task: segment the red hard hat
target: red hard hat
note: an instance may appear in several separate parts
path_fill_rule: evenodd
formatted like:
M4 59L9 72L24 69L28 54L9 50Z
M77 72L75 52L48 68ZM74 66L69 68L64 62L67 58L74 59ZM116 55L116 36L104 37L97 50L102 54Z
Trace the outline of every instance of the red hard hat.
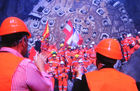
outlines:
M31 34L28 29L24 22L20 19L16 17L9 17L7 18L2 22L0 30L0 36L11 34L20 32L24 32L28 33L29 36L27 37L30 38L31 36Z
M101 40L100 42L95 49L96 52L99 53L104 56L108 57L109 58L116 59L120 60L118 59L122 59L122 55L121 48L119 42L115 39L108 38L108 39Z

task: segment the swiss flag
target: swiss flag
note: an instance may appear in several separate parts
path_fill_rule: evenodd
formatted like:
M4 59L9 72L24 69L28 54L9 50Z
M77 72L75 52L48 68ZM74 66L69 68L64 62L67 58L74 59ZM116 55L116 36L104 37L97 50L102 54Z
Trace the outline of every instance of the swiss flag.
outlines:
M83 39L79 33L79 32L74 29L72 25L72 22L69 20L65 27L63 31L66 35L65 42L65 44L70 45L72 43L74 45L81 45L83 43Z
M72 40L73 30L72 22L69 20L66 25L63 31L64 32L66 36L65 40L65 44L71 45L70 44Z

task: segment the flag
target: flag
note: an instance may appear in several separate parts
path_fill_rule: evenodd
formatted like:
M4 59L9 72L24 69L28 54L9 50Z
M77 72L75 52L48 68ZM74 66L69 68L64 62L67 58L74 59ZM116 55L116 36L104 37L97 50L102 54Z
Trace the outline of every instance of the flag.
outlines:
M66 44L70 45L72 43L74 45L81 45L83 41L82 37L81 36L78 32L77 30L76 32L72 25L71 21L69 20L64 29L63 32L66 34L65 43Z
M72 22L69 20L66 25L63 31L64 32L66 36L65 40L65 44L66 44L70 45L72 41L73 29Z
M66 44L70 45L73 39L73 36L68 37L70 36L66 36L65 40L65 44Z
M83 39L79 33L80 32L76 31L73 27L73 34L72 39L72 43L73 47L75 45L81 45L83 41Z
M43 36L42 41L49 36L49 32L48 21L45 28L45 29L42 35Z
M63 31L66 35L67 36L69 37L72 36L73 32L73 29L72 22L69 20L66 25Z
M79 38L78 45L82 45L83 41L83 39L79 33Z
M72 41L72 45L77 45L77 44L79 40L78 32L74 30L76 29L73 28L73 32Z

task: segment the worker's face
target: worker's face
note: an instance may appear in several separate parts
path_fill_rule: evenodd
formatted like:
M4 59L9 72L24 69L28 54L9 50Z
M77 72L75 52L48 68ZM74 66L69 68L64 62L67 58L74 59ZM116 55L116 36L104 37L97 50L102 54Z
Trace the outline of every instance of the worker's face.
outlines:
M124 39L125 38L128 36L125 34L122 35Z
M61 67L64 67L64 64L61 64Z
M49 66L52 67L54 65L51 63L49 63Z
M83 63L81 62L79 62L79 65L83 65Z
M87 56L84 56L85 59L87 59Z
M56 56L53 56L53 59L56 59Z

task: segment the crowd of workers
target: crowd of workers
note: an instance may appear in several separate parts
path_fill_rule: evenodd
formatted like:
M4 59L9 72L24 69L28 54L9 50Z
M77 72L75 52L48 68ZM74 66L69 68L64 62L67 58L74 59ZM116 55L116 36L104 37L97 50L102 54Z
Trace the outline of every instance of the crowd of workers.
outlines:
M123 33L125 34L122 34L123 40L121 41L122 49L123 49L122 52L124 56L124 58L127 62L130 57L132 53L133 54L140 46L140 32L138 32L136 37L133 37L132 34L128 33L130 34Z
M0 45L0 67L1 71L0 80L0 90L3 91L51 91L55 90L56 83L58 80L58 85L59 91L67 91L68 83L68 78L74 83L72 91L130 91L138 91L135 80L131 77L116 70L113 67L117 60L122 60L124 56L123 62L129 61L131 54L139 48L140 44L140 34L138 31L138 35L135 39L131 34L123 34L123 39L118 43L117 39L109 38L101 40L98 45L95 45L95 42L92 42L90 46L87 45L74 47L68 46L64 46L64 43L60 44L60 49L57 49L55 45L49 45L48 41L37 41L36 46L31 48L29 52L29 59L24 57L26 55L28 44L28 39L32 36L23 21L18 18L14 17L7 17L2 23L0 29L0 38L1 36ZM89 72L87 68L91 65L97 65L97 70Z
M79 47L73 47L69 46L65 47L63 43L60 44L60 48L59 50L55 47L57 46L49 46L48 42L46 41L42 41L41 44L41 53L42 53L46 56L45 65L45 69L48 74L52 75L53 79L53 83L55 84L55 80L58 80L59 90L60 91L62 91L62 87L64 91L67 91L67 83L68 79L74 80L75 79L83 74L87 72L87 67L92 64L96 65L96 54L94 50L95 44L93 41L91 45L90 44L90 48L87 48L87 46ZM29 52L29 58L33 60L33 56L37 55L36 54L35 48L33 46Z
M53 80L53 84L55 87L55 84L58 80L58 83L59 91L67 91L68 82L68 78L69 79L74 82L75 79L82 79L82 75L88 72L87 68L91 65L96 65L96 54L95 49L96 47L95 42L93 42L89 45L77 46L71 47L73 46L65 46L64 43L61 43L60 45L60 49L57 49L55 45L49 45L48 41L47 40L45 41L41 41L40 50L41 50L40 52L44 54L46 56L45 63L45 71L53 77L52 82ZM131 55L132 54L140 47L140 32L137 33L139 34L135 37L133 37L130 33L128 34L124 33L123 35L122 33L122 41L121 39L120 44L122 47L123 58L122 62L127 62ZM33 58L36 54L35 48L33 46L29 52L29 58L33 60ZM112 56L117 56L116 54L112 54ZM103 52L105 52L104 50Z

